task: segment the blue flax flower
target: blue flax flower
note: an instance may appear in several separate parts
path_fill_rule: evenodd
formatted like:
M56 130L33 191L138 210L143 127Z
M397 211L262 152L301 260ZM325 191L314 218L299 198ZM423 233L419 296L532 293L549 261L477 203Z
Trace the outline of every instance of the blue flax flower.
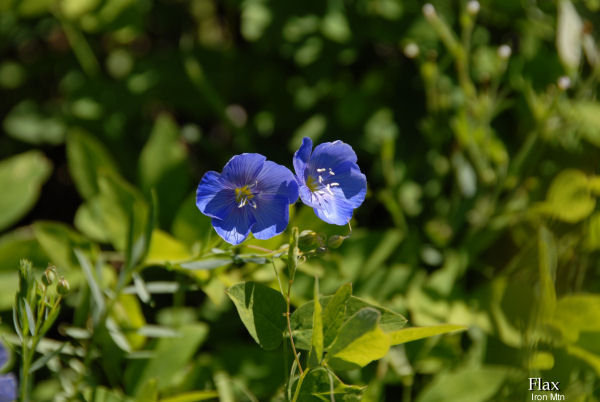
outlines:
M0 375L0 402L11 402L17 399L17 382L15 376L11 373L4 375ZM8 354L4 346L0 343L0 368L6 364L8 360Z
M236 245L245 240L251 231L256 239L267 239L284 232L289 220L289 205L298 200L298 186L290 170L271 161L267 161L263 155L250 153L233 156L220 173L209 170L203 177L196 192L196 205L202 213L212 218L212 224L217 233L228 243Z
M303 203L313 208L317 216L324 221L331 224L342 225L347 224L353 215L353 210L360 206L364 200L366 192L366 178L356 163L357 157L351 146L341 141L321 143L312 150L312 139L304 138L301 146L294 156L293 163L299 185L300 197Z

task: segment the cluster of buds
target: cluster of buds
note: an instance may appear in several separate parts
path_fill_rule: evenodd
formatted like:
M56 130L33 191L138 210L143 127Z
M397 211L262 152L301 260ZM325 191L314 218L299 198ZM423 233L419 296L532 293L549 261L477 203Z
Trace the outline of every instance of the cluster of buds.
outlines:
M62 276L57 280L58 276L57 275L57 268L51 265L45 270L43 275L42 280L45 286L52 286L56 281L56 289L59 295L64 296L68 295L70 291L70 285L68 281Z

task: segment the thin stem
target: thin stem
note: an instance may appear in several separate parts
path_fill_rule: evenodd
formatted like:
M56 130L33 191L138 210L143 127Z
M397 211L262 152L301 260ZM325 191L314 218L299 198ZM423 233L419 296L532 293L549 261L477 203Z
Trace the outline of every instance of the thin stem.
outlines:
M292 334L290 316L290 298L292 285L293 283L293 279L289 279L288 283L288 287L286 301L286 306L287 310L285 315L286 315L287 324L290 341L292 348L293 353L299 370L302 376L304 372L300 363L298 354L295 345Z
M300 392L301 387L306 374L308 374L309 370L308 370L304 372L303 372L299 378L298 383L293 396L292 402L296 402L298 399Z

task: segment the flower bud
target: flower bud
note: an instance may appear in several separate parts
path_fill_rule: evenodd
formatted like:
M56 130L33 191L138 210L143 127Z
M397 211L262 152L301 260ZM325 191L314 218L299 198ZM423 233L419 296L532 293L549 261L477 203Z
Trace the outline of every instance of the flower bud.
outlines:
M333 249L337 248L341 246L346 237L344 236L336 235L332 235L334 236L330 236L328 240L328 244L329 248L333 248Z
M53 284L57 277L57 271L55 266L50 266L45 270L43 279L46 285L48 286Z
M558 87L561 91L565 91L571 87L571 79L567 76L561 76L558 80Z
M307 250L312 248L318 244L318 237L317 233L311 230L303 230L299 236L298 243L298 247L302 250Z
M58 281L57 286L57 290L60 295L65 296L69 294L70 290L70 286L67 280L63 277L61 277Z
M422 11L424 15L427 19L430 19L436 16L436 11L434 6L430 3L426 3L422 8Z
M466 8L467 12L472 16L474 16L478 14L480 10L480 4L479 2L475 0L472 0L468 2Z
M501 45L498 49L498 55L501 59L506 60L511 57L512 51L512 50L510 46L505 44L503 45Z

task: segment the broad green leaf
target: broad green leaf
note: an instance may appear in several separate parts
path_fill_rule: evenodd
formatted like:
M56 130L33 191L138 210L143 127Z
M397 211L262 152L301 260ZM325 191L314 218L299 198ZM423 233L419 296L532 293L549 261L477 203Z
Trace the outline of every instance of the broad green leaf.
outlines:
M385 332L391 332L403 328L406 324L407 320L401 315L383 307L376 305L354 296L350 296L345 303L345 315L342 322L346 321L360 309L368 307L378 310L381 314L380 327ZM309 301L298 308L291 316L291 325L294 337L296 347L300 349L310 350L312 334L313 301ZM334 296L322 296L320 301L324 311L327 311L329 303ZM336 331L332 331L328 336L337 336ZM324 319L324 329L326 332L328 323Z
M44 252L35 237L34 231L29 227L21 227L5 234L0 237L0 271L16 271L19 266L21 259L26 258L32 262L34 266L44 267L48 261Z
M295 389L298 385L298 381L294 384L294 393L298 392L297 402L331 401L346 402L357 402L361 400L365 387L354 386L345 384L336 376L325 368L316 368L310 370L304 377L299 391Z
M62 267L74 269L79 267L79 262L74 252L75 249L79 249L85 254L94 256L97 250L96 246L66 225L62 223L46 221L38 221L33 226L36 238L44 251L48 257L50 263Z
M130 233L130 225L133 224L133 232L130 237L136 242L146 232L149 207L143 196L132 186L117 175L112 173L105 174L101 173L98 179L99 190L98 201L98 210L100 218L105 229L109 235L111 242L117 250L125 250Z
M146 334L141 330L145 327L146 323L140 304L137 298L132 295L120 294L111 311L111 316L120 327L124 329L124 333L130 346L134 351L144 346L146 339Z
M329 366L335 369L342 370L347 370L365 366L370 362L382 358L388 352L390 345L390 338L387 334L383 332L379 325L381 314L378 310L368 307L360 310L353 315L340 329L339 333L328 350L326 357Z
M100 206L98 200L99 197L92 197L90 200L80 205L75 214L74 223L75 228L92 240L102 243L107 243L111 240L109 234L102 221Z
M528 369L533 370L549 370L553 368L555 360L554 361L554 356L552 353L544 351L536 351L530 356L528 364Z
M327 347L331 344L337 335L339 329L343 324L346 313L346 304L352 294L352 285L349 283L340 287L328 302L323 312L323 320L324 346Z
M158 382L157 378L149 378L146 382L141 388L140 392L136 396L135 402L157 402L159 393L158 392Z
M3 123L4 129L8 135L21 141L36 145L46 144L58 145L64 141L66 129L64 122L59 118L60 114L49 115L42 112L36 103L30 100L26 100L15 106L6 116Z
M283 333L286 323L284 315L286 308L286 303L282 295L277 291L260 283L250 282L244 282L235 285L228 289L227 294L234 303L240 317L253 339L263 348L267 350L271 350L277 348L282 341Z
M600 103L595 101L583 100L573 101L568 104L570 107L570 113L568 117L579 126L579 131L584 138L596 147L600 147Z
M508 373L506 369L499 367L485 367L465 367L452 372L441 373L436 376L433 381L426 386L416 399L417 402L467 401L472 402L482 402L489 401L497 393L504 381Z
M189 251L186 245L177 240L167 233L159 229L155 229L152 234L149 250L145 261L147 264L174 263L192 258L192 255Z
M538 232L538 252L539 264L540 286L539 312L541 320L548 320L552 315L556 305L556 298L555 281L557 261L557 247L553 235L549 230L542 226Z
M538 205L538 209L542 212L552 216L564 222L573 223L579 222L591 214L595 207L596 201L591 195L588 178L583 172L573 169L567 169L558 174L554 179L551 184L547 194L546 201Z
M319 291L318 278L315 277L314 292L314 298L313 321L312 342L308 360L309 367L315 367L320 364L323 354L324 344L323 323L322 308L319 301Z
M72 177L79 192L83 198L88 199L99 192L98 181L100 172L117 172L118 168L112 157L104 145L96 138L92 135L82 130L77 129L69 132L67 136L66 147L68 166Z
M558 328L568 342L576 342L579 337L581 332L600 332L600 295L592 294L576 293L563 296L557 303L553 318L551 322L552 326Z
M3 230L16 222L26 214L34 205L39 197L42 185L48 178L52 170L52 164L40 151L30 151L0 161L0 189L2 189L2 197L0 197L0 230Z
M561 0L559 4L556 43L557 48L560 59L570 72L575 72L579 65L581 57L581 41L583 24L579 15L570 0Z
M183 370L193 357L198 348L206 338L208 333L208 325L201 323L185 324L177 329L181 336L176 338L161 338L156 340L153 350L154 354L154 359L136 361L129 365L126 371L125 378L125 382L128 390L137 395L142 391L142 386L150 379L155 377L158 381L158 391L163 390L169 387L176 378L177 375Z
M187 152L185 146L180 137L179 129L173 120L167 115L160 115L156 120L148 141L142 150L139 161L139 176L142 190L147 191L153 188L156 190L160 207L159 212L159 220L163 226L169 225L177 209L189 190L191 180L187 163Z
M387 332L391 339L391 344L396 345L416 340L438 335L458 331L463 331L467 329L466 327L459 325L446 324L442 325L425 327L414 327L402 329L397 331Z
M586 230L585 245L588 250L600 250L600 212L596 212L587 220Z

